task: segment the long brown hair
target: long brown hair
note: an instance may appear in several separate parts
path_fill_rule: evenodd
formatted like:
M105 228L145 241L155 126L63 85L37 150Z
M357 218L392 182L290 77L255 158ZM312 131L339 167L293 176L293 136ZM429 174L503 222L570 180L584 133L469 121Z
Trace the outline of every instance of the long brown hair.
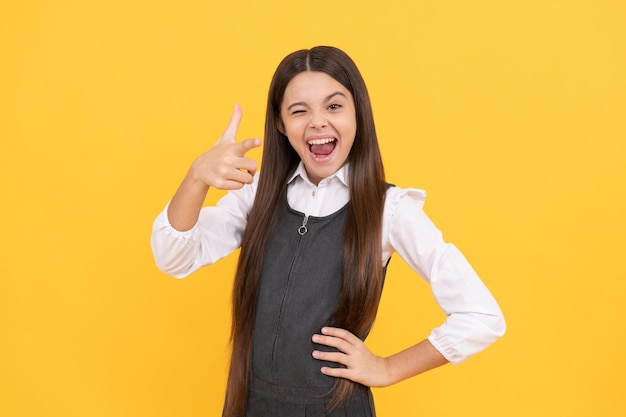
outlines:
M362 339L366 337L375 319L382 289L382 221L386 186L383 165L376 134L370 100L364 80L351 58L341 50L333 47L321 46L306 50L297 51L287 56L279 65L273 77L268 94L262 167L255 199L243 237L232 296L231 361L223 417L241 417L245 412L251 373L252 348L260 272L272 218L280 202L284 200L287 179L301 161L285 136L278 129L282 100L286 87L293 77L304 71L321 71L335 79L351 92L355 103L357 129L355 140L348 158L350 164L349 181L350 202L344 233L343 285L337 305L331 317L332 324L350 331ZM338 377L330 393L331 399L328 408L332 409L352 396L358 384Z

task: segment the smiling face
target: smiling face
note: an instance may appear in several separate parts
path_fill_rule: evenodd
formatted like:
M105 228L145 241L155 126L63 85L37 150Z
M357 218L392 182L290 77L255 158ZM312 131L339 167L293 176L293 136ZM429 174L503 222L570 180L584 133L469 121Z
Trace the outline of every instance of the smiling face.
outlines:
M310 180L317 185L324 178L332 175L346 162L356 136L356 112L352 95L344 86L324 72L306 71L298 74L289 82L284 93L280 113L279 130L287 137L291 145L302 160Z

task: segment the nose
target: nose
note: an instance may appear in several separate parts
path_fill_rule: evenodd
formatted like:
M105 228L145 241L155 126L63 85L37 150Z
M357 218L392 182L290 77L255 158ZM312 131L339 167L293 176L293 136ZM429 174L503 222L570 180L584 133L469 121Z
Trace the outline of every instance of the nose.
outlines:
M328 121L324 114L321 112L311 112L311 117L309 122L310 126L317 129L324 128L328 126Z

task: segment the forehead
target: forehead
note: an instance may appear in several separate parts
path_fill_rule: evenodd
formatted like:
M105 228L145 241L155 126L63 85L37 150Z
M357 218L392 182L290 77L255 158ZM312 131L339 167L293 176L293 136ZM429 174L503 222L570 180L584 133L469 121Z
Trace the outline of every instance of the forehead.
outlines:
M312 102L319 101L323 101L328 97L336 92L340 92L348 98L352 98L350 92L339 82L324 72L314 71L308 71L300 73L290 80L286 88L283 98L283 103L294 101Z

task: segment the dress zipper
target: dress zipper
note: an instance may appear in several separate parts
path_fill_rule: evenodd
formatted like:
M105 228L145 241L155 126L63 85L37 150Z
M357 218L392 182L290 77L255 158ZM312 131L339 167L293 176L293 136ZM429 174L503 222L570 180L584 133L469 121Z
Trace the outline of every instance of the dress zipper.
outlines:
M272 373L276 373L276 367L277 363L276 356L276 348L280 333L282 319L283 313L284 315L283 309L291 281L292 271L297 258L300 246L301 238L299 238L295 252L291 260L287 280L280 304L277 321L276 334L275 332L270 361L270 366ZM309 216L305 215L300 226L297 231L302 238L308 231L306 226L308 221Z
M305 215L303 219L302 224L298 229L298 233L302 236L303 236L307 233L308 229L307 229L306 225L308 221L309 216L307 215Z

